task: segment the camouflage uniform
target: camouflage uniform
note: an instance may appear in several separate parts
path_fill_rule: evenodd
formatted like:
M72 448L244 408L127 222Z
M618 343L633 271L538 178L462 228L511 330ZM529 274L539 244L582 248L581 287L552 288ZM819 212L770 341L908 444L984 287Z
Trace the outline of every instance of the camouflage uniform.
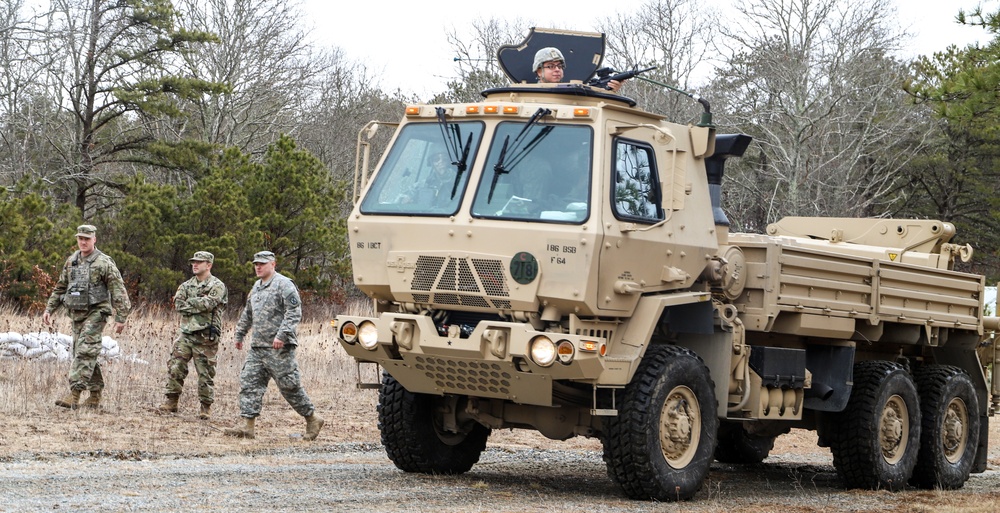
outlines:
M224 283L214 275L201 282L196 276L180 285L174 297L174 307L182 316L181 326L168 363L168 378L165 389L168 396L181 394L184 381L188 373L188 362L193 359L198 378L198 390L200 403L211 405L214 401L214 380L221 327L221 307L228 303L228 292Z
M301 318L301 304L298 291L292 280L276 272L266 283L259 280L254 284L236 327L235 334L237 342L242 342L251 328L253 332L249 351L240 376L241 389L239 396L241 416L252 420L260 414L263 396L270 380L274 379L282 395L297 413L306 417L313 416L314 406L301 385L300 373L295 358L297 342L296 331ZM283 349L273 349L273 341L277 338L285 343Z
M103 377L97 359L102 347L102 333L114 306L115 322L124 323L131 309L130 301L120 272L112 258L95 248L86 258L78 250L68 258L62 270L58 281L47 303L45 313L52 314L61 306L66 306L72 323L73 339L72 353L73 357L69 377L71 390L77 391L88 390L99 393L104 387Z

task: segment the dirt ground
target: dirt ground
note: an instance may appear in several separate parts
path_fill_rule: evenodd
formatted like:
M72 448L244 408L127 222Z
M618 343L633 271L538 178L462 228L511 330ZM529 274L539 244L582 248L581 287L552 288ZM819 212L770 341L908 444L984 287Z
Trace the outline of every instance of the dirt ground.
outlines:
M989 472L973 476L962 490L944 492L909 490L900 493L842 490L828 450L817 447L814 433L798 430L779 438L773 451L763 464L748 467L714 464L707 483L694 501L669 505L626 500L606 476L599 441L579 438L564 442L551 441L532 432L508 430L494 433L480 463L463 476L429 476L406 474L394 468L380 447L375 415L376 392L345 387L311 392L327 423L317 442L301 441L304 424L273 389L269 390L254 440L232 439L220 433L236 419L236 406L227 398L219 402L219 413L207 422L196 419L197 404L192 397L182 402L179 415L154 414L155 401L138 405L111 399L100 411L70 411L51 405L26 414L2 419L0 441L0 511L89 511L99 506L112 511L158 510L247 511L409 511L433 509L440 511L752 511L756 512L873 511L979 512L1000 511L1000 443L992 443ZM1000 441L1000 418L991 420L991 440ZM414 497L419 498L420 507L414 509Z

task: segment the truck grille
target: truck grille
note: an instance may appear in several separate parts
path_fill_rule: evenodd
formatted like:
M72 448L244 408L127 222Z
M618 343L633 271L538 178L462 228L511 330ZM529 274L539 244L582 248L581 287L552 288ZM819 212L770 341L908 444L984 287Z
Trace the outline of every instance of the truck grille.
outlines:
M415 267L411 284L413 291L426 291L434 294L413 293L414 300L418 302L432 302L438 304L487 308L510 309L510 301L503 299L486 299L490 297L509 298L510 294L503 264L500 260L476 258L466 258L427 256L419 256Z

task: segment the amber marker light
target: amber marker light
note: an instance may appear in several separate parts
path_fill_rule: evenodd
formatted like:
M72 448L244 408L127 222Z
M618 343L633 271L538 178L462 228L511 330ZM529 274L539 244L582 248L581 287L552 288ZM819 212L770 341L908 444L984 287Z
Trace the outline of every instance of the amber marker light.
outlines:
M342 326L341 331L341 335L342 339L349 343L353 344L357 339L357 326L352 322L348 321Z
M503 109L503 113L506 114L518 114L519 112L519 107L515 106L505 106Z
M575 349L573 343L567 340L561 340L557 345L557 359L563 364L570 364L575 354Z
M590 109L588 108L575 108L573 111L573 115L576 117L590 117Z
M484 106L484 113L487 114L498 114L500 109L496 106L489 105L491 106Z
M408 106L405 111L407 116L416 116L420 114L420 107L414 106Z
M598 352L600 343L596 341L583 340L585 341L581 341L580 350L586 352Z
M477 106L467 106L466 109L466 113L469 114L478 114L479 112L479 107Z

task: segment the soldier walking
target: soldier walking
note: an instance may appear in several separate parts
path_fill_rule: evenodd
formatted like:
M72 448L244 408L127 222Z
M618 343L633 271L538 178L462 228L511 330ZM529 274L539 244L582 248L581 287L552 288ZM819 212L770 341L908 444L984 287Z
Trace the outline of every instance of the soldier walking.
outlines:
M114 332L119 335L123 330L131 306L120 271L111 257L96 249L96 227L92 225L80 225L76 237L78 249L66 260L58 281L47 303L42 319L44 324L51 325L53 313L61 306L65 306L72 321L73 344L72 349L73 359L69 373L70 392L55 402L60 407L75 409L79 407L82 391L89 390L89 395L83 406L95 409L99 407L102 391L105 385L98 359L102 345L102 334L113 307L115 318Z
M174 297L174 307L181 315L182 321L168 363L168 376L165 389L166 400L158 409L163 412L173 413L178 411L178 402L188 370L188 362L193 360L198 377L198 396L201 404L199 418L208 420L214 399L214 382L221 325L221 308L228 303L228 292L225 284L211 273L215 255L206 251L198 251L189 260L194 276L180 285Z
M258 280L252 288L235 330L235 348L242 351L245 336L252 329L253 333L248 354L241 373L239 398L240 414L244 422L224 431L224 435L248 438L255 438L254 424L261 411L263 398L269 382L273 378L281 394L297 413L305 417L306 425L304 440L315 440L324 424L324 420L316 415L314 406L302 386L300 374L295 357L297 342L296 333L301 317L301 304L298 291L292 280L275 271L276 261L274 253L262 250L254 255L253 263Z

